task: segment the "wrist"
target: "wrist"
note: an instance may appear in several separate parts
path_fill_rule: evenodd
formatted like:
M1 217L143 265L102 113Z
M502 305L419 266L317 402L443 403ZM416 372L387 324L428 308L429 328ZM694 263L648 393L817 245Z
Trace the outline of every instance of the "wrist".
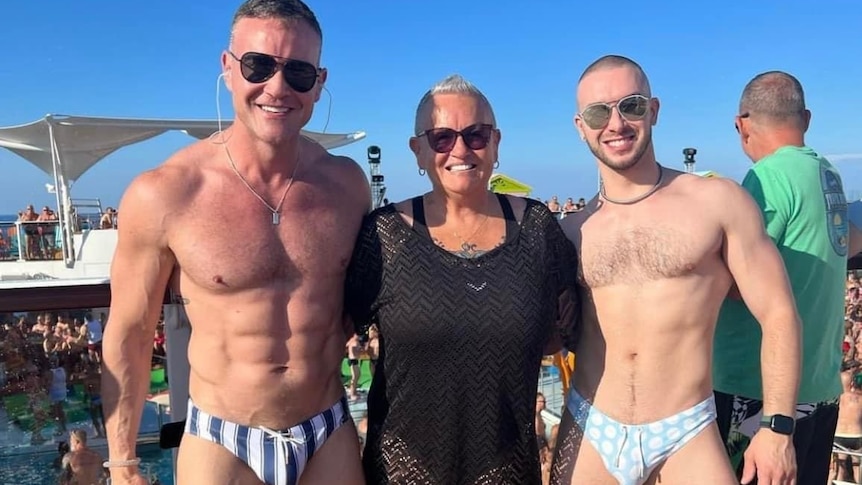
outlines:
M111 458L102 463L102 467L108 471L113 476L120 477L137 475L139 471L138 465L141 463L141 459L136 457L126 458L119 459L115 458Z
M764 428L775 434L788 437L792 437L795 431L795 419L789 416L781 414L771 414L773 415L764 414L759 423L759 428Z

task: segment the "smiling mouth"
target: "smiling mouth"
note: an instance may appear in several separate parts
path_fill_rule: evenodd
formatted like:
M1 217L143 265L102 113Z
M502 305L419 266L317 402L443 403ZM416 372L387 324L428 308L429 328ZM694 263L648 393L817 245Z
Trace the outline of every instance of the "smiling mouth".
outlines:
M476 164L457 164L459 165L454 165L446 167L446 170L452 172L461 172L471 170L476 168Z
M635 138L633 134L632 136L628 136L605 141L602 143L612 148L623 148L633 143Z
M262 105L258 104L258 108L268 113L279 114L285 114L292 110L292 108L281 106Z

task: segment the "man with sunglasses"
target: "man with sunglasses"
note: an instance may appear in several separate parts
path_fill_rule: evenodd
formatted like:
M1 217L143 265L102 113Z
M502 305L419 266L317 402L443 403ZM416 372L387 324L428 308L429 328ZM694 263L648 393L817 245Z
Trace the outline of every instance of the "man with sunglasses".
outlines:
M799 362L798 319L780 257L765 231L756 205L739 185L727 179L707 179L662 167L656 160L651 136L660 106L641 67L627 57L605 56L589 66L578 81L575 126L596 159L601 179L600 191L582 210L562 220L563 228L580 252L584 331L574 351L578 359L558 437L552 483L638 484L647 483L730 485L738 483L723 449L717 427L711 375L712 338L720 305L735 280L766 336L763 347L765 392L769 415L791 415L795 401ZM791 438L782 431L764 430L751 442L751 462L762 484L794 484L795 473Z
M793 435L800 484L826 484L838 411L836 402L841 392L840 372L844 319L845 282L851 234L841 176L828 160L806 145L804 138L811 116L805 105L803 88L795 77L779 70L756 75L744 88L735 122L743 151L754 163L742 183L757 203L765 221L767 231L779 250L788 274L802 322L802 369L798 398L788 418L777 418L766 406L761 390L760 368L773 365L757 351L761 339L747 302L730 299L722 306L715 337L714 380L721 432L733 461L749 461L748 453L742 456L751 435L764 427L778 426L777 419L796 425Z
M147 484L138 471L135 444L149 376L152 342L167 284L180 294L193 330L188 349L190 368L188 413L177 461L178 484L262 483L273 485L362 483L357 435L348 411L340 371L344 345L343 288L345 271L362 218L370 208L370 190L363 170L352 160L328 154L321 146L301 136L300 131L309 120L328 73L319 66L323 34L313 12L299 0L249 0L239 7L233 21L229 46L222 56L223 77L232 96L235 119L232 127L177 153L163 165L138 177L127 190L119 209L123 215L112 271L112 308L103 341L103 396L109 445L108 467L116 483Z

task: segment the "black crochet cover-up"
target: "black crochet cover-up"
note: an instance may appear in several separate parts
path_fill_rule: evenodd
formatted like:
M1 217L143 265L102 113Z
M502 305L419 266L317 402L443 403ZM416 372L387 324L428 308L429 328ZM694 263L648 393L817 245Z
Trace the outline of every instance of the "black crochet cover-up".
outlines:
M368 398L368 428L362 466L369 484L430 484L450 485L507 484L528 485L541 483L534 420L538 373L547 339L556 331L572 349L580 308L574 308L575 321L557 324L559 303L563 297L577 305L576 277L577 255L574 246L566 238L553 214L541 203L529 200L520 225L516 222L506 196L498 196L507 221L506 242L476 258L461 258L436 245L429 237L421 204L414 201L414 227L410 227L392 204L378 209L365 218L348 272L345 306L359 328L373 319L380 330L380 356Z

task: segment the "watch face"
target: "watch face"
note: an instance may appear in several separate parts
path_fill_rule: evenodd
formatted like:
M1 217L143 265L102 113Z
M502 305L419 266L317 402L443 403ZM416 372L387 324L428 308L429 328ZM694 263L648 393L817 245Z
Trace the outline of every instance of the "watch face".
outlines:
M793 433L795 423L793 419L789 417L781 415L774 415L771 420L770 428L774 431L781 434L789 435Z

